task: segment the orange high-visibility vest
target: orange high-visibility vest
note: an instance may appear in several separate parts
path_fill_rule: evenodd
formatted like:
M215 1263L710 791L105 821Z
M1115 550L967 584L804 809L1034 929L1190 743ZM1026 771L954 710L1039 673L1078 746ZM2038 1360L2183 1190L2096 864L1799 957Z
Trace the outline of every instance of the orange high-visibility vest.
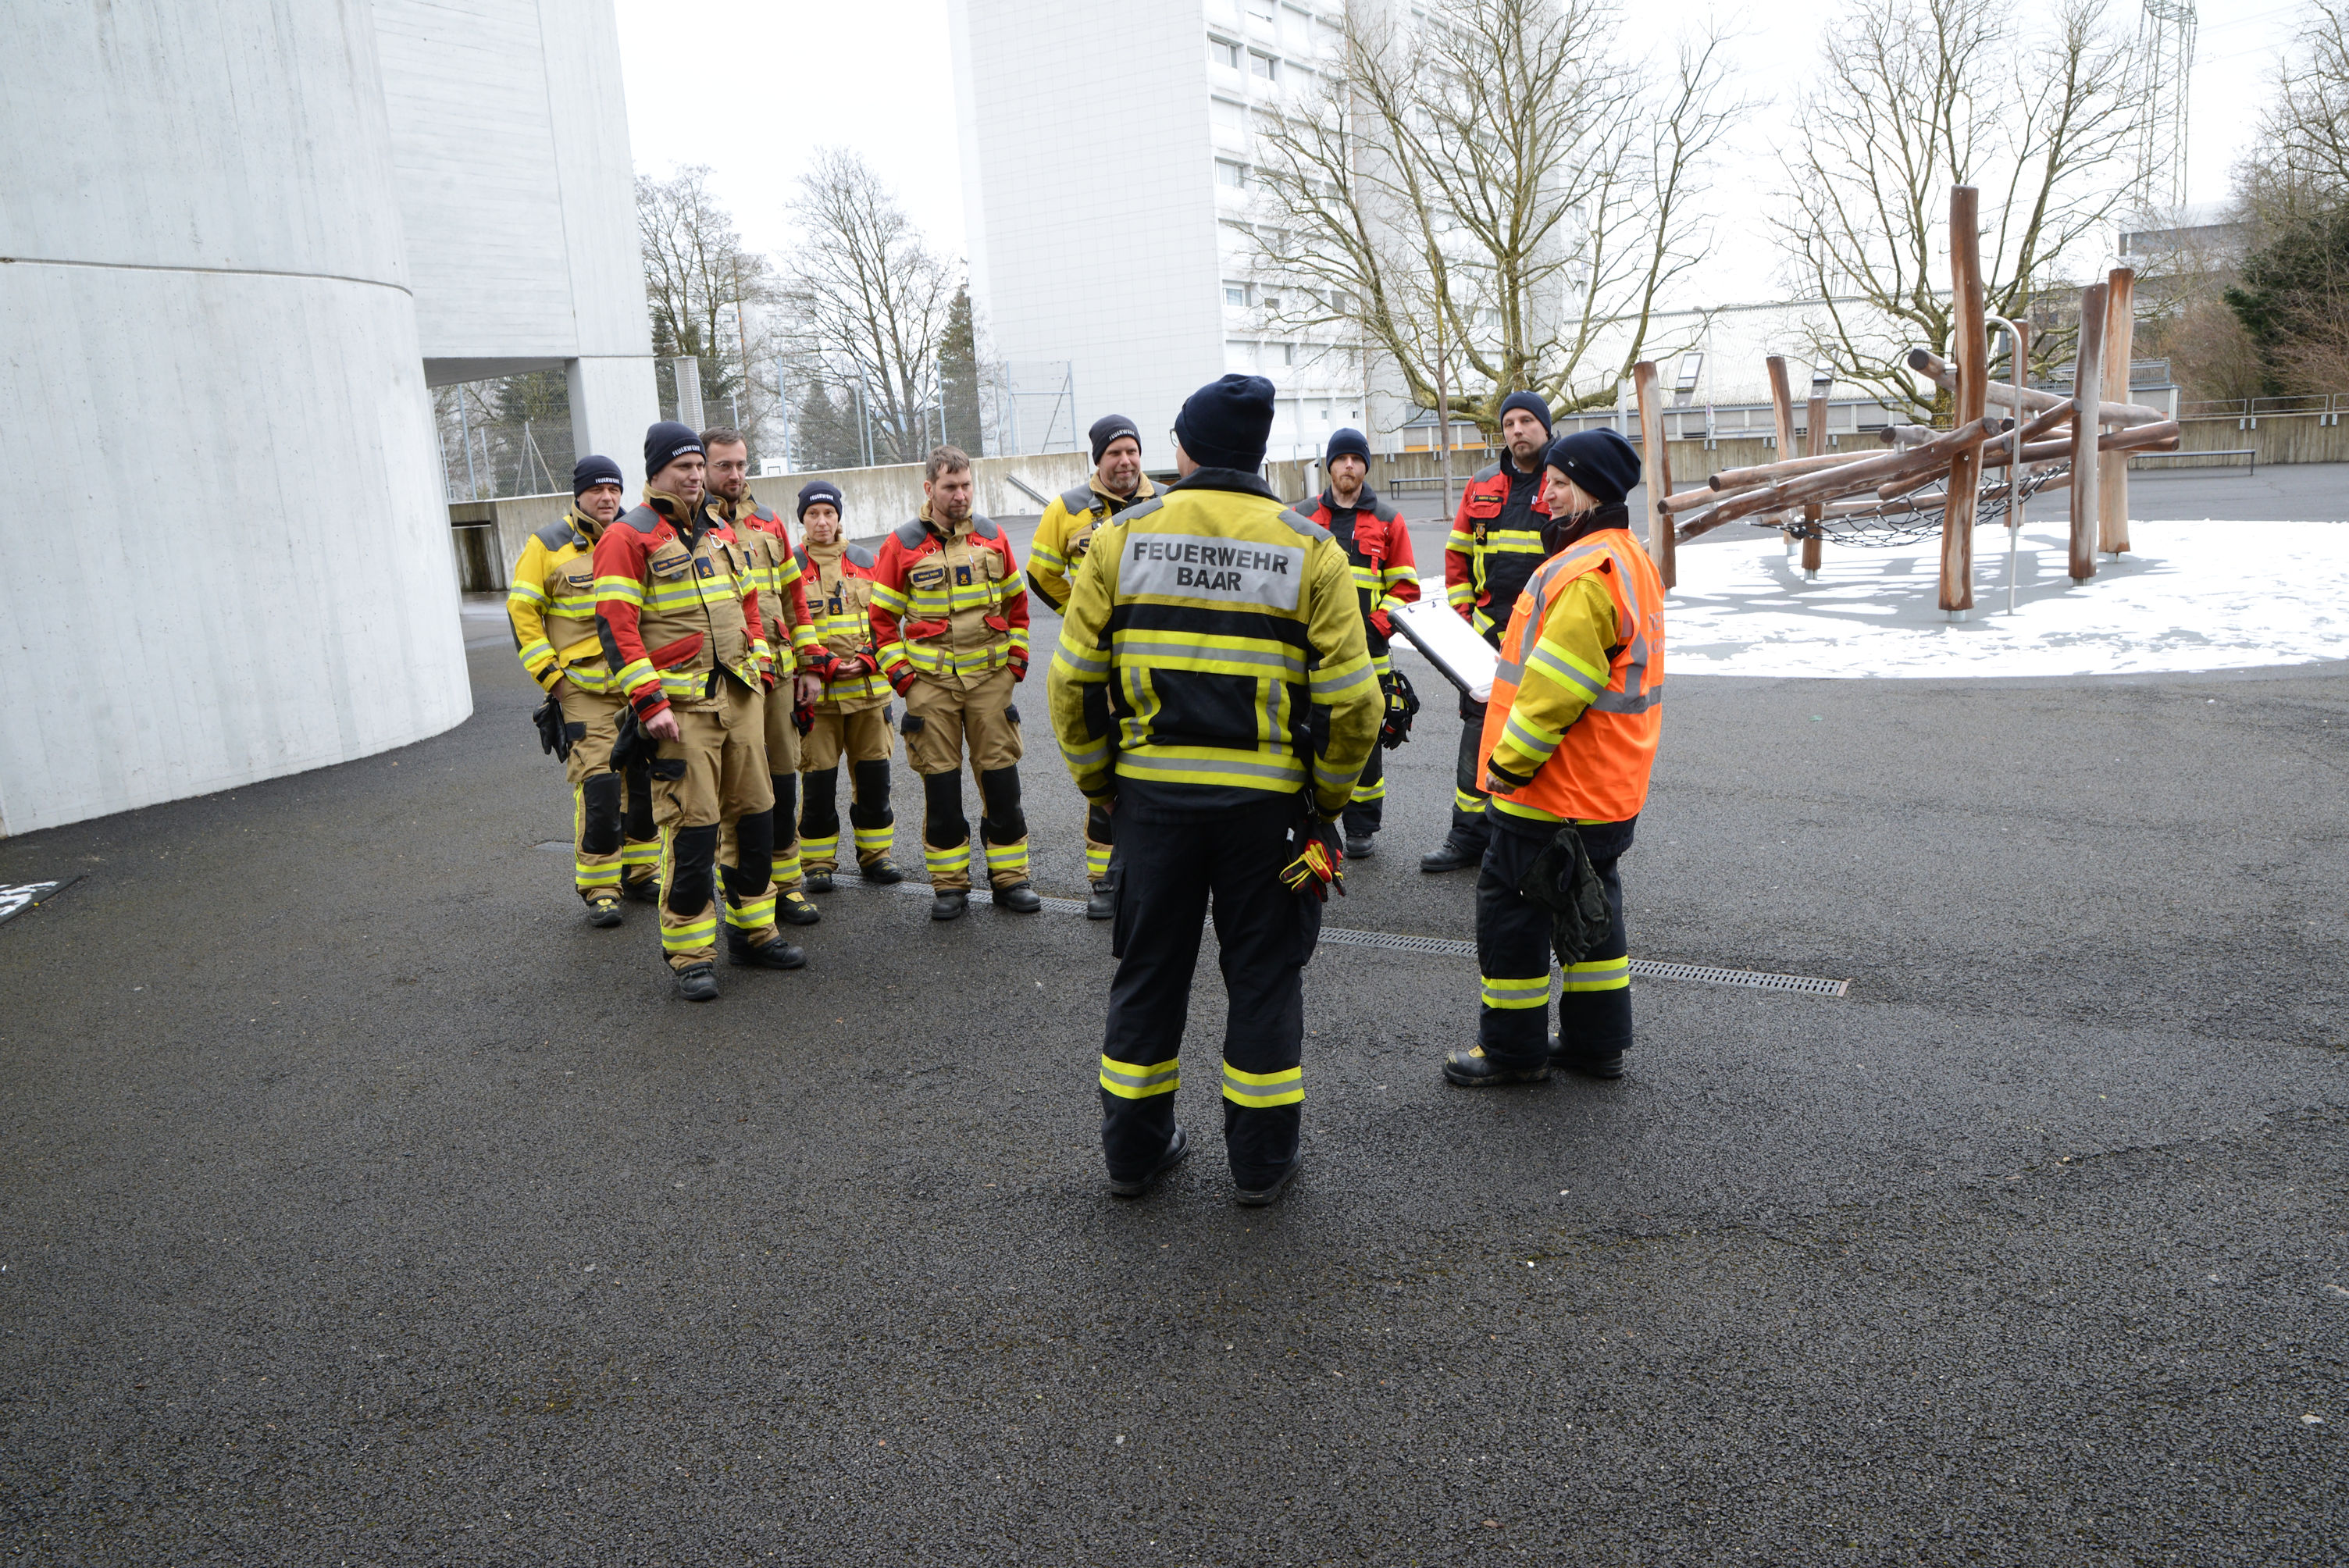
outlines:
M1526 652L1537 640L1550 605L1569 584L1586 574L1600 574L1614 602L1618 634L1631 634L1610 651L1609 683L1568 727L1557 749L1531 779L1506 799L1568 820L1621 821L1636 816L1643 808L1661 732L1664 649L1663 586L1654 564L1631 533L1620 528L1599 531L1583 538L1537 568L1516 601L1505 634L1482 737L1482 755L1489 759L1501 737L1524 675Z

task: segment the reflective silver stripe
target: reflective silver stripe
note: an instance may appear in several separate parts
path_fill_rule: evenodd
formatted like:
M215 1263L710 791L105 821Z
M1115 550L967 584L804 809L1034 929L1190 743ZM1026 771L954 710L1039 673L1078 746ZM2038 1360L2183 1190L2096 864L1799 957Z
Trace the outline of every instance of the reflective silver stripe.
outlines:
M1495 682L1516 686L1522 684L1525 667L1523 662L1502 660L1496 665Z
M1100 1070L1100 1078L1135 1089L1148 1089L1172 1082L1179 1076L1178 1063L1170 1062L1155 1069L1134 1072L1112 1070L1108 1058L1103 1057Z
M1154 758L1146 751L1122 750L1118 758L1119 770L1221 772L1287 781L1303 770L1293 759L1282 763L1265 764L1238 760L1252 754L1237 752L1209 758Z
M1074 649L1065 641L1061 644L1056 651L1057 657L1073 670L1082 674L1106 675L1111 667L1109 660L1096 658Z
M1604 677L1595 677L1568 661L1537 645L1527 656L1527 664L1540 668L1555 681L1578 689L1587 694L1598 694L1607 689Z
M1113 655L1135 661L1152 662L1154 658L1253 665L1277 670L1294 678L1303 675L1303 660L1292 652L1276 649L1237 647L1206 644L1159 640L1147 634L1121 632L1113 636Z
M1081 768L1092 768L1106 762L1109 756L1107 743L1103 741L1083 750L1077 750L1063 743L1061 748L1064 759L1071 765Z
M1311 691L1317 698L1345 691L1365 680L1375 677L1375 671L1367 662L1354 672L1340 677L1325 681L1323 672L1317 671L1311 678Z
M1606 692L1594 698L1588 705L1591 709L1602 712L1622 714L1638 714L1660 706L1662 699L1662 682L1638 693Z

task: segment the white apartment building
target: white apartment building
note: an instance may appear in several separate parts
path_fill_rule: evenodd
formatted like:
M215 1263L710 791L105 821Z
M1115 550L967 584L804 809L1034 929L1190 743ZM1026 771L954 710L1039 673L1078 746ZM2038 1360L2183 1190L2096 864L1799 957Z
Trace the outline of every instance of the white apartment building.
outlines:
M1027 451L1079 445L1091 421L1112 411L1133 418L1143 435L1147 466L1172 467L1168 429L1185 395L1228 369L1266 375L1280 392L1268 457L1317 456L1334 428L1366 425L1362 358L1344 344L1267 328L1278 305L1250 281L1247 264L1253 108L1313 92L1337 50L1343 6L1335 0L952 0L951 15L973 298L992 356L1008 364L1021 391L1066 385L1074 418L1034 396L1020 397L1019 445Z

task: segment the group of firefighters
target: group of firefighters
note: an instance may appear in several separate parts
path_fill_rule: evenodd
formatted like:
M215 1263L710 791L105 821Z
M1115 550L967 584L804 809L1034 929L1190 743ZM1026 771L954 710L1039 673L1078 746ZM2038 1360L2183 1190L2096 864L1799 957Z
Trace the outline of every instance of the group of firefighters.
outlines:
M1390 660L1395 617L1422 593L1406 520L1369 487L1369 443L1352 428L1330 438L1321 494L1285 505L1259 474L1274 411L1271 382L1236 373L1197 390L1174 421L1174 484L1150 480L1134 423L1112 415L1092 427L1092 476L1047 506L1023 570L1002 530L977 511L971 459L948 445L929 455L919 511L869 551L847 541L841 491L819 480L798 491L798 538L749 493L748 443L739 431L658 422L647 432L643 498L626 508L618 465L593 455L576 465L571 510L526 542L507 600L522 664L548 695L536 717L543 744L564 760L574 802L574 884L594 926L620 925L626 900L657 906L663 953L682 997L714 999L719 923L731 964L794 970L806 957L780 927L814 924L841 865L840 769L848 767L854 862L865 883L899 883L890 783L895 735L924 787L922 848L935 920L964 915L972 884L964 768L978 784L979 844L995 907L1033 913L1016 688L1029 676L1030 593L1061 616L1046 684L1051 730L1082 796L1090 916L1112 921L1113 977L1099 1076L1111 1191L1139 1197L1189 1150L1174 1114L1181 1039L1204 924L1213 918L1229 1004L1220 1070L1227 1152L1240 1203L1277 1202L1300 1168L1302 972L1344 861L1373 855L1386 789L1381 747L1401 743L1417 702ZM1469 484L1444 546L1445 599L1498 655L1488 702L1464 696L1451 828L1422 871L1475 869L1482 1002L1476 1043L1446 1057L1446 1078L1468 1087L1538 1082L1560 1069L1612 1079L1632 1035L1619 863L1644 801L1661 725L1662 583L1629 526L1637 453L1611 429L1554 438L1543 399L1519 391L1501 406L1505 457ZM1556 1033L1547 1028L1554 955L1563 968Z

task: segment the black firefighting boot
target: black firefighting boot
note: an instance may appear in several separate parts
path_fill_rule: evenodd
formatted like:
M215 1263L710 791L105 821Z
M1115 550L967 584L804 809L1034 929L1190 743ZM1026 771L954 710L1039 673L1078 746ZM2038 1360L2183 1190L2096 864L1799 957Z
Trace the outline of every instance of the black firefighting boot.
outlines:
M868 884L888 886L902 882L905 879L904 873L886 859L880 859L860 867L859 873Z
M1371 833L1367 832L1358 835L1349 832L1343 838L1343 853L1348 860L1360 861L1371 858L1375 854L1374 839Z
M753 945L748 934L730 924L726 930L729 961L738 966L783 970L798 969L805 964L804 951L778 935L757 946Z
M1610 1054L1593 1056L1574 1056L1568 1054L1557 1033L1552 1032L1548 1038L1548 1064L1553 1068L1599 1080L1614 1080L1623 1077L1623 1052L1619 1049Z
M1117 892L1122 875L1122 867L1112 861L1104 879L1092 883L1091 893L1085 907L1086 919L1096 921L1112 919L1116 913Z
M1440 873L1477 867L1482 863L1484 845L1465 842L1454 836L1449 836L1436 850L1422 857L1419 869L1424 873Z
M819 923L822 918L820 909L804 896L802 890L793 890L779 894L776 910L779 923L795 925L809 925ZM827 876L824 888L817 891L829 891L831 883ZM812 886L812 879L809 879L809 885Z
M1185 1159L1189 1151L1187 1137L1177 1125L1162 1158L1152 1170L1139 1179L1124 1181L1112 1180L1109 1189L1115 1197L1129 1199L1143 1196L1164 1175Z
M1280 1175L1266 1187L1258 1189L1242 1189L1236 1191L1235 1200L1241 1206L1258 1207L1268 1206L1278 1202L1294 1181L1301 1168L1302 1151L1301 1147L1291 1158Z
M673 972L679 996L688 1001L701 1002L717 999L719 993L712 965L703 962Z
M1505 1065L1487 1056L1481 1045L1467 1050L1448 1054L1442 1071L1448 1082L1464 1087L1496 1087L1538 1083L1547 1080L1552 1069L1547 1060L1532 1066L1517 1067Z
M586 904L588 922L594 927L607 928L619 926L623 922L620 892L617 888L597 888L589 895Z
M1025 880L993 890L993 902L997 907L1023 913L1039 912L1043 906L1041 898Z
M935 921L949 921L960 918L968 912L968 895L967 889L939 890L935 893L931 917Z

